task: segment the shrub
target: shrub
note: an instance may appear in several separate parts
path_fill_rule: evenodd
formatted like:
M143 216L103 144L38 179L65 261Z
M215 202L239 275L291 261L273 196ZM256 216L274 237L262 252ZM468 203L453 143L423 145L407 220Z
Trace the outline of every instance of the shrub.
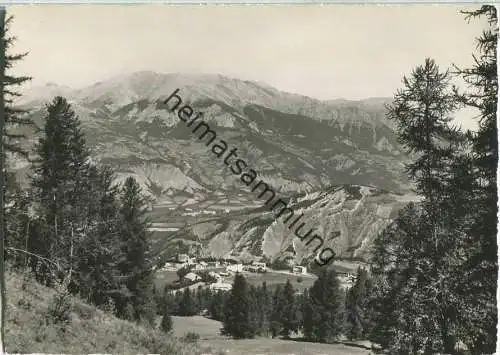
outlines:
M161 321L160 327L163 332L168 333L172 331L173 324L171 315L167 314L164 314Z
M68 324L71 322L72 302L70 293L69 293L66 280L62 281L58 281L55 286L56 292L52 297L49 303L47 311L47 321L52 323L59 324Z
M180 340L186 343L197 343L200 338L199 334L192 332L187 332Z

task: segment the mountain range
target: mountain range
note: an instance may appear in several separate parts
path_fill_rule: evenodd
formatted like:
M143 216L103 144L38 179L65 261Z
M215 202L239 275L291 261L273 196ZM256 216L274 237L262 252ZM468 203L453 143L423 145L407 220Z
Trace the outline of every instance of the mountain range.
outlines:
M390 103L390 98L373 98L359 101L339 100L322 101L305 96L283 92L261 82L246 81L213 74L162 74L149 71L141 71L129 75L119 76L79 89L52 84L32 88L19 99L18 105L29 110L29 114L39 125L43 124L46 104L57 95L66 97L80 118L94 161L114 166L120 180L130 175L136 178L153 201L152 214L154 222L159 225L157 239L162 250L173 250L172 245L191 245L213 255L245 254L281 257L291 248L297 260L303 259L293 240L283 235L276 223L270 223L265 213L255 214L261 208L254 195L198 140L175 114L165 109L164 101L176 88L186 103L204 114L204 119L221 138L238 149L239 153L276 192L296 203L300 200L307 215L324 228L333 228L331 223L345 229L335 243L336 250L344 257L366 257L369 243L411 193L410 186L403 169L408 157L399 147L393 124L385 118L384 104ZM21 174L27 171L27 164L18 163L14 166ZM31 134L25 145L32 146L37 137ZM250 220L254 220L258 228L246 229ZM353 215L364 216L362 224ZM357 193L347 193L356 185ZM200 228L205 219L211 222Z

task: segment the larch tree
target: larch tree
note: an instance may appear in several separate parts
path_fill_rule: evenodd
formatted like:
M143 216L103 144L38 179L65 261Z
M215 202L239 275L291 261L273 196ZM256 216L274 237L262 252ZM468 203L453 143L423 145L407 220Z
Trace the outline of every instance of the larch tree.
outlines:
M423 197L421 204L423 215L416 241L415 249L410 249L410 255L405 255L404 288L409 293L414 292L413 305L421 310L415 328L410 330L404 326L400 326L401 332L393 340L396 347L410 347L415 351L414 347L420 347L426 351L443 351L447 353L454 351L456 340L456 306L452 293L454 278L454 253L457 242L452 233L447 230L441 211L449 203L444 192L450 176L450 165L463 141L462 136L451 124L453 114L459 106L450 82L452 77L448 71L442 72L433 59L426 59L424 64L416 67L409 77L403 77L403 88L396 93L393 103L388 106L387 117L396 123L399 141L409 154L413 154L414 160L406 166L409 177L415 184L417 192ZM429 334L436 334L424 343L421 339L427 339ZM401 240L405 245L409 242ZM404 329L408 329L408 333L404 333Z
M465 187L469 193L463 200L462 208L467 212L468 227L465 233L465 241L463 248L468 255L463 261L457 274L463 276L457 288L461 292L462 306L460 321L464 328L465 342L474 353L491 353L496 350L497 330L497 314L496 295L498 274L497 219L497 184L498 142L497 119L498 85L497 61L498 25L497 8L492 5L483 5L477 10L463 12L467 21L475 19L485 20L487 27L477 39L477 54L473 55L474 64L470 67L463 69L457 68L457 74L463 78L468 88L464 93L457 93L459 100L465 105L478 111L478 131L470 133L472 146L471 160L463 158L470 167L463 170L456 169L455 183L470 182Z

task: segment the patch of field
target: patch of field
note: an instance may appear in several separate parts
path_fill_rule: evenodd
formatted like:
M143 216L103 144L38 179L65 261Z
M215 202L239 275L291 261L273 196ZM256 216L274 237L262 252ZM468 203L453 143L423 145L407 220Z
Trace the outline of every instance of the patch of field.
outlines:
M371 353L369 350L340 344L327 344L304 342L289 340L262 338L256 339L230 340L215 340L199 341L202 347L209 347L223 352L228 355L367 355Z
M206 354L216 354L220 351L228 355L324 355L368 355L370 350L338 344L326 344L303 342L300 341L264 338L236 340L220 335L221 323L201 316L185 317L177 317L173 316L173 330L175 336L182 336L189 332L199 333L200 337L199 345L203 348L209 348L212 350Z
M166 284L171 284L175 281L178 280L178 276L176 271L173 271L164 270L157 272L155 275L155 285L158 290L163 290L163 289Z
M220 335L220 330L222 326L220 322L201 316L182 317L176 316L172 316L173 324L173 332L175 337L183 337L186 333L191 332L197 333L200 337L200 339L207 340L219 339L224 339L226 338Z

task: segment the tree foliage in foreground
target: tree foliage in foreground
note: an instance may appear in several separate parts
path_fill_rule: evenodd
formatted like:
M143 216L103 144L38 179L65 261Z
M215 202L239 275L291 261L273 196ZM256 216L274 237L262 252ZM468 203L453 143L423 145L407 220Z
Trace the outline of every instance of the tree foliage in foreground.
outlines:
M396 122L401 143L417 157L407 167L409 176L415 183L417 192L423 198L420 204L411 204L401 212L395 222L379 235L375 242L373 268L375 284L370 303L373 323L370 338L394 353L442 353L457 354L463 345L473 354L490 353L495 352L497 314L496 303L497 257L496 237L497 213L496 180L497 148L496 109L497 95L496 46L498 34L496 9L492 6L484 6L479 10L468 13L468 17L486 17L491 25L478 40L479 53L472 68L457 71L472 88L462 94L449 86L450 74L439 70L433 60L428 59L413 71L410 77L403 80L404 88L396 93L394 102L389 108L388 117ZM478 132L464 132L451 125L451 116L460 103L475 108L480 112Z

